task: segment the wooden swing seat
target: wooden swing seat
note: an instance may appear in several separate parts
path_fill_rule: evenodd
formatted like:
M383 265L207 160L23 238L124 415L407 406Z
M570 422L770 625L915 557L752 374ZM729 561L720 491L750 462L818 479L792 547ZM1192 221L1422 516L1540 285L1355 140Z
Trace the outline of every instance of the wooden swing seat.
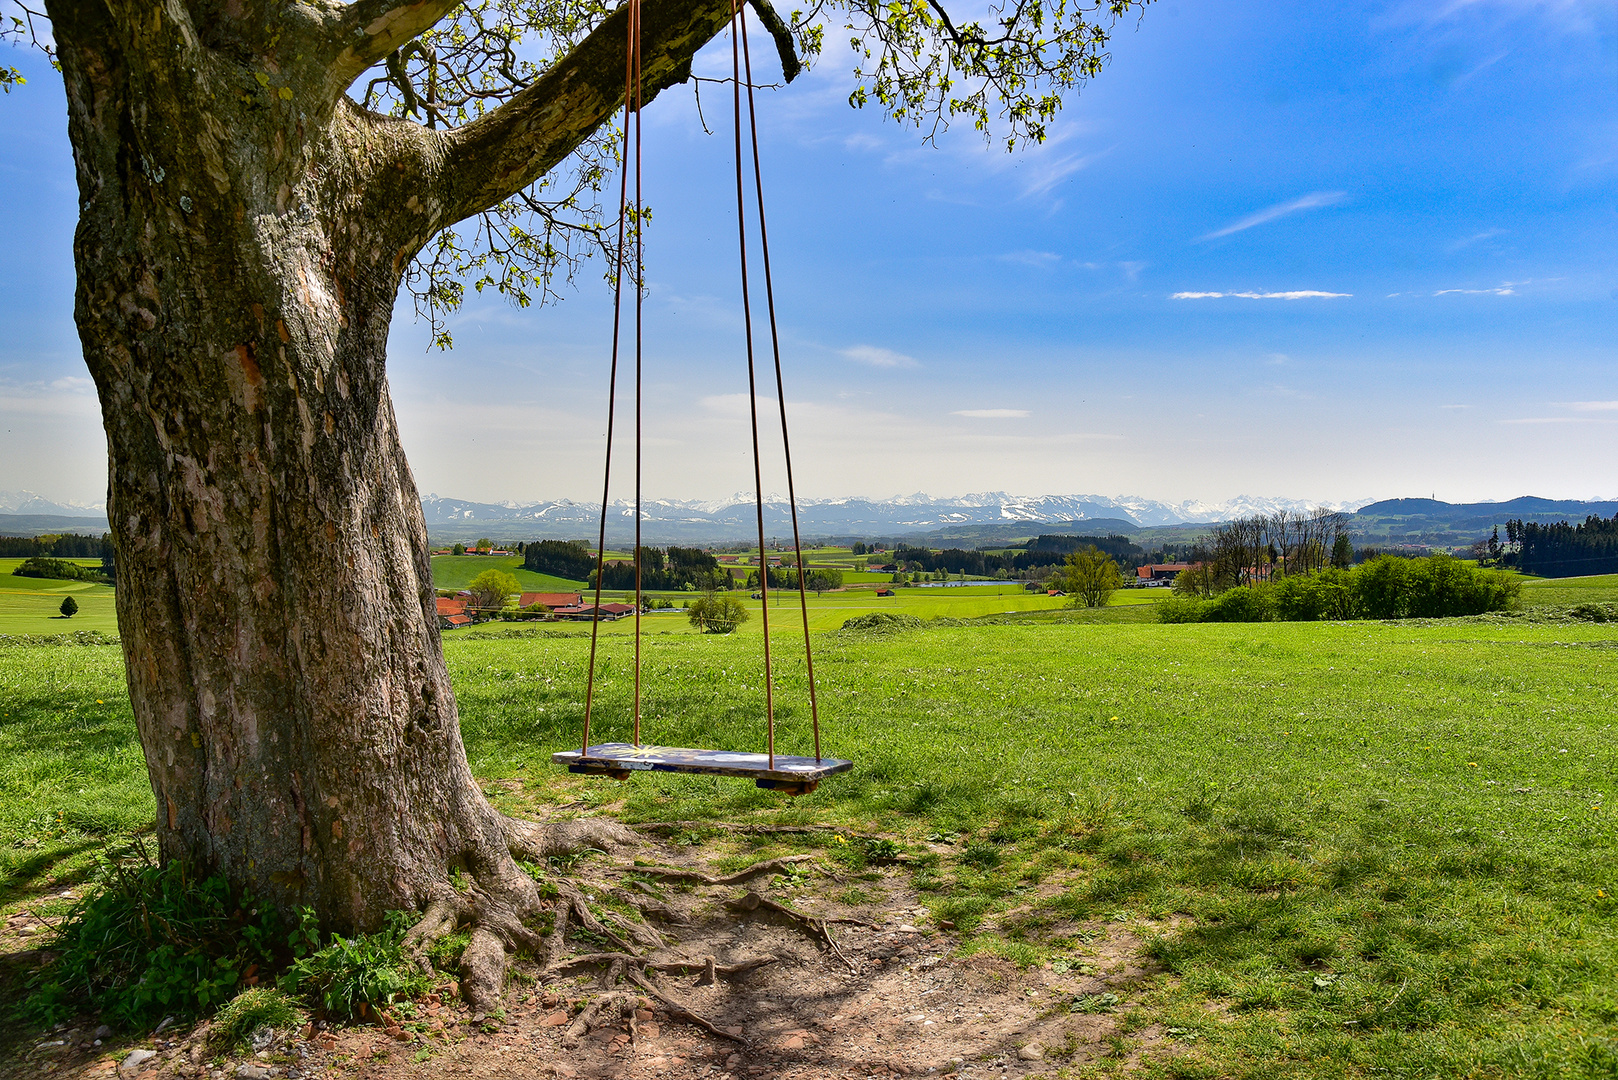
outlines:
M573 750L553 753L553 764L566 764L571 773L605 775L624 781L634 771L657 771L752 778L758 787L798 796L813 791L824 778L853 769L853 762L841 759L775 755L773 770L767 754L615 743L593 745L582 751Z

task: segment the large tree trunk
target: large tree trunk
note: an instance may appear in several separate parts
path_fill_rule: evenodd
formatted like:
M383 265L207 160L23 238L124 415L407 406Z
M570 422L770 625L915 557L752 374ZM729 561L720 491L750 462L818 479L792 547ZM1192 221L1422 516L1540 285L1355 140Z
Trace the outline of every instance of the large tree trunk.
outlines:
M385 375L385 340L402 272L432 233L526 185L555 164L622 101L623 17L618 14L537 85L475 125L446 134L363 112L342 91L367 65L438 20L453 2L376 0L326 9L205 0L52 3L82 203L75 243L78 329L103 408L110 458L108 510L119 562L117 608L132 700L154 790L162 855L220 873L284 908L308 904L331 929L374 928L388 909L468 908L447 886L454 867L475 880L474 915L494 928L472 951L495 952L521 938L520 917L538 898L508 853L548 842L500 817L481 796L466 761L436 624L424 519L399 440ZM652 86L679 78L680 63L721 26L729 6L673 0L647 23Z

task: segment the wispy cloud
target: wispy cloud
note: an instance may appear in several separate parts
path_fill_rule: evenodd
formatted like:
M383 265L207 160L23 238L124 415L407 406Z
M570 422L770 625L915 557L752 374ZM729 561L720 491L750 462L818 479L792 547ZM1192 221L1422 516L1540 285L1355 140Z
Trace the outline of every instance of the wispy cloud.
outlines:
M1171 295L1171 299L1182 300L1221 298L1274 299L1294 300L1318 298L1348 298L1354 294L1309 290L1295 290L1293 291L1265 292L1248 291L1238 292L1179 292Z
M1473 235L1459 239L1447 246L1446 251L1455 252L1476 243L1505 234L1507 230L1500 228L1491 228Z
M884 348L862 344L840 350L840 355L855 362L878 368L892 369L901 368L916 368L922 365L912 357Z
M988 409L973 409L952 411L951 415L973 418L988 419L1000 419L1025 418L1030 415L1030 410L1025 410L1002 408L992 408Z
M1432 295L1436 297L1450 294L1511 296L1516 294L1515 286L1525 282L1507 282L1497 287L1489 288L1454 288L1435 291Z
M1061 256L1057 253L1033 250L1024 250L1008 253L1000 256L1001 261L1011 262L1038 268L1047 268L1057 265L1061 260Z
M1312 193L1290 201L1272 206L1249 215L1223 228L1198 237L1198 241L1206 241L1220 238L1258 226L1301 211L1328 206L1341 202L1347 197L1347 193L1340 191L1323 191Z
M1583 401L1562 403L1566 407L1578 412L1597 412L1618 411L1618 401Z

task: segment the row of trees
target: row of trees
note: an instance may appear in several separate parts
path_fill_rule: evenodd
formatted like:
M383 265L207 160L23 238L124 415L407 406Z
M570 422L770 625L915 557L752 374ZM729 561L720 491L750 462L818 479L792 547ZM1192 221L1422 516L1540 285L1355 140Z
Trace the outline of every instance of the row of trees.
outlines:
M722 569L714 556L700 549L672 546L665 550L643 546L638 549L641 588L648 590L688 590L711 591L729 588L731 580L728 572ZM601 588L634 589L636 582L636 566L634 561L617 561L603 565L601 575ZM596 584L596 571L592 564L585 578L589 587L594 588Z
M115 551L110 534L97 536L68 533L64 534L44 534L32 537L0 537L0 557L51 560L100 558L102 563L97 580L112 583L116 578L116 566ZM34 574L34 576L56 577L60 574Z
M1223 593L1229 589L1287 575L1316 573L1328 566L1346 570L1353 562L1353 547L1346 530L1346 516L1339 512L1318 508L1305 513L1287 510L1235 520L1216 527L1195 567L1176 576L1175 591L1205 598Z
M1353 569L1330 566L1308 574L1299 573L1232 587L1207 600L1181 591L1158 606L1159 618L1166 622L1228 622L1427 618L1473 615L1512 608L1520 597L1521 581L1503 571L1476 567L1445 554L1415 559L1381 555Z
M1085 549L1097 549L1119 562L1135 565L1146 553L1127 537L1115 535L1098 537L1043 534L1031 540L1023 551L1005 554L952 548L940 551L903 544L896 545L891 553L894 564L905 570L930 572L963 573L971 576L992 577L1000 573L1023 573L1045 567L1062 567L1067 555Z

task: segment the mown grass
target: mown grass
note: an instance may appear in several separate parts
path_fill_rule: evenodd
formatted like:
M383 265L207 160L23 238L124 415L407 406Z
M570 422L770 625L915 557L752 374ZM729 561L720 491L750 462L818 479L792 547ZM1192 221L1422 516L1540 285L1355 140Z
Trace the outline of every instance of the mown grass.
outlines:
M1618 601L1618 575L1591 575L1582 577L1551 579L1525 579L1524 584L1524 600L1529 606L1570 605L1584 603L1601 603Z
M117 635L113 587L83 582L16 576L12 573L24 559L0 559L0 635L49 635L91 630L110 635ZM63 597L72 595L80 606L79 612L70 619L58 613ZM69 560L91 566L100 566L100 560Z
M441 555L432 557L431 564L434 587L440 589L464 589L480 574L492 569L508 572L517 580L524 591L550 592L568 592L582 590L584 583L546 574L541 574L522 569L524 559L520 556L506 556Z
M1177 1054L1146 1059L1146 1075L1227 1077L1444 1076L1589 1077L1618 1075L1618 867L1613 827L1618 626L1491 619L1396 623L1196 625L1086 621L1126 609L1092 613L1051 612L897 633L815 635L825 752L855 759L856 770L796 802L722 779L642 775L624 785L557 774L547 757L578 739L587 637L553 630L516 637L449 640L446 647L474 772L488 779L522 778L531 797L614 806L629 819L810 819L954 843L915 869L937 917L955 920L968 947L1025 962L1078 960L1084 924L1113 919L1143 935L1165 969L1142 995L1146 1015L1187 1034ZM151 805L113 648L0 648L0 871L10 897L70 873L84 848L150 820ZM651 633L646 643L645 739L668 745L762 746L759 637ZM629 643L616 635L603 646L594 739L628 736ZM803 661L781 634L778 751L809 750ZM1121 1066L1117 1056L1085 1068L1102 1072Z

